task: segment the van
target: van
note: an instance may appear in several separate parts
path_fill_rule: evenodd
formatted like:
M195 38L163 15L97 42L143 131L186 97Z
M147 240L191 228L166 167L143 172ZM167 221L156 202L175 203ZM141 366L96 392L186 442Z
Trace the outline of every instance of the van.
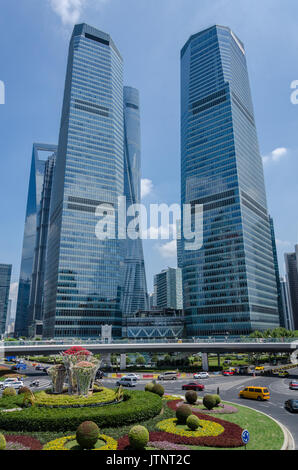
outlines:
M121 377L121 379L116 382L117 387L118 386L123 385L121 386L131 387L135 387L136 385L137 379L134 377L129 377L123 376L125 377Z
M264 387L246 387L246 388L242 390L238 393L240 398L244 398L255 399L259 401L263 400L267 400L270 399L270 394L268 388Z
M158 380L177 380L177 373L175 372L166 372L162 374L161 373L158 377Z

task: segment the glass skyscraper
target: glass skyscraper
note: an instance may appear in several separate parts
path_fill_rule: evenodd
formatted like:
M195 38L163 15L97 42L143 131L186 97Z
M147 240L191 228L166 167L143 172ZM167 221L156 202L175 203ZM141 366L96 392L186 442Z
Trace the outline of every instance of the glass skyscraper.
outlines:
M126 204L127 208L133 204L140 204L141 200L140 193L141 171L141 145L140 122L140 111L139 92L135 88L129 87L124 87L124 134L125 138L124 145L124 194L126 198ZM142 243L141 239L132 239L128 238L125 242L125 266L123 296L122 311L123 317L129 316L139 310L146 310L148 307L148 299L146 278ZM127 227L131 218L127 217Z
M298 330L298 244L295 247L295 252L291 253L285 253L284 258L285 258L286 276L287 281L288 285L290 302L292 314L293 322L293 326L294 330Z
M203 247L198 250L186 250L183 237L184 225L182 220L182 239L179 245L179 265L182 269L184 302L187 336L237 335L248 334L252 331L279 327L276 281L273 258L270 227L267 209L262 161L259 150L244 45L228 27L214 26L190 37L181 52L181 203L191 205L193 223L196 204L203 205Z
M16 336L28 336L28 310L35 251L37 226L38 222L38 216L41 206L41 202L46 164L48 157L55 153L57 148L55 145L45 144L34 144L33 148L28 192L26 212L21 264L20 273L16 313L15 332Z
M121 336L121 302L123 290L125 243L117 238L100 240L95 233L97 224L104 216L114 218L117 224L118 218L118 197L124 195L124 155L123 68L122 57L109 35L85 24L75 25L70 43L58 148L50 213L50 224L48 240L48 250L45 281L44 320L43 337L98 337L101 333L101 325L111 324L113 337ZM98 206L105 205L105 209L98 212Z
M7 316L8 312L9 300L9 296L11 277L12 265L0 264L0 340L2 335L4 335L6 327Z

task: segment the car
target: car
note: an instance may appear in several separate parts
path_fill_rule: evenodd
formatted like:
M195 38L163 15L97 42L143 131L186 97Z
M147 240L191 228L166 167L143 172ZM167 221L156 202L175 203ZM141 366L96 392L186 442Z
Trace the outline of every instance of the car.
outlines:
M270 395L269 390L265 387L258 387L250 386L245 388L239 392L239 396L240 398L244 398L255 399L259 401L266 400L270 399Z
M129 373L125 375L127 376L125 377L132 377L136 379L137 380L141 379L140 378L140 376L134 373Z
M35 370L39 370L37 371L41 370L40 371L44 369L44 366L38 365L36 367L35 365Z
M209 378L209 374L206 372L198 372L200 373L195 373L193 376L194 379L202 379Z
M290 375L288 371L280 371L278 375L280 377L288 377Z
M104 375L103 371L99 370L97 370L95 378L98 379L102 380L100 379L102 379Z
M294 390L298 390L298 381L296 380L292 380L289 385L289 389Z
M255 369L256 371L260 371L264 370L264 366L256 366Z
M121 377L116 383L117 386L119 386L121 385L125 387L135 387L136 385L137 380L136 379L132 377L128 377L124 376L125 377Z
M225 376L229 376L234 375L234 371L227 370L223 370L225 371L222 371L222 375Z
M182 385L182 390L189 390L202 391L206 388L205 387L203 384L199 384L195 382L190 382L190 383Z
M285 408L292 412L298 412L298 400L294 399L290 399L285 402Z
M158 380L177 380L177 373L175 372L166 372L162 374L161 373L158 377Z
M22 387L24 386L24 385L23 381L20 381L16 380L18 381L9 382L3 385L3 389L5 390L5 389L10 387L15 389L18 390Z
M6 379L2 382L0 382L0 389L2 389L5 387L3 386L9 384L18 380L17 378L8 378Z

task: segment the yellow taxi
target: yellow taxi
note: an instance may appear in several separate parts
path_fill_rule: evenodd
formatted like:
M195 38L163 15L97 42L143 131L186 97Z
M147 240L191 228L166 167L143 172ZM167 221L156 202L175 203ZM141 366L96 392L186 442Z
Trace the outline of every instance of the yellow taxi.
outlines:
M251 386L245 388L239 392L239 397L242 398L255 399L259 401L266 400L270 399L270 394L268 388L264 387L257 387Z
M264 366L257 366L256 365L255 370L264 370Z

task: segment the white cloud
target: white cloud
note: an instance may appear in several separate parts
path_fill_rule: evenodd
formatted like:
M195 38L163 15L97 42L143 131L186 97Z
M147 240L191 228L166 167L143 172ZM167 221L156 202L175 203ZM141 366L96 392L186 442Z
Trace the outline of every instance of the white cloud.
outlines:
M160 245L156 246L156 247L163 258L176 258L177 256L177 241L175 240L173 240L169 242L162 245Z
M73 24L77 23L82 13L84 7L88 0L50 0L50 4L54 12L59 15L63 23L64 24Z
M267 155L262 157L264 165L265 164L273 162L277 163L278 162L283 158L288 155L288 149L283 147L279 147L281 148L277 148Z
M151 193L153 189L153 185L152 180L148 179L144 178L146 179L141 179L141 197L142 199L147 196Z
M166 226L159 225L161 226L158 227L152 226L142 232L142 237L145 239L164 239L175 238L176 240L177 232L177 228L175 224L170 224Z

